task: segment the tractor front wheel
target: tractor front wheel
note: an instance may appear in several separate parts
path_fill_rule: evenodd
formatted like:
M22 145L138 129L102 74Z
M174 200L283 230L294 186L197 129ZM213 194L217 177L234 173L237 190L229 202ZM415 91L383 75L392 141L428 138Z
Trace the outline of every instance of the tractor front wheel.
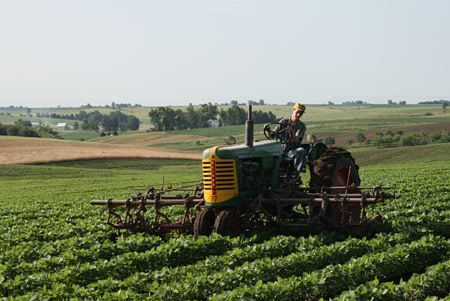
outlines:
M240 235L241 231L241 222L238 214L236 209L232 208L228 208L221 211L218 215L215 220L213 232L220 234L224 236L236 237Z
M212 232L215 220L215 215L214 210L213 210L209 208L203 208L196 217L194 223L194 236L197 240L198 236L203 235L207 236L211 234Z

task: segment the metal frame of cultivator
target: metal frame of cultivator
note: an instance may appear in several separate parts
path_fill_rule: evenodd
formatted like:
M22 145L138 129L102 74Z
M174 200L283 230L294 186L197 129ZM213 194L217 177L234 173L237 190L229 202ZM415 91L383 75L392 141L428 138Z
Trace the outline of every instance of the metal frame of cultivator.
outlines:
M394 194L382 192L381 189L390 189L390 186L359 186L352 185L348 186L311 188L301 188L297 191L293 192L291 197L281 197L277 199L260 197L252 204L252 208L262 212L268 218L277 218L274 221L278 226L292 228L309 229L313 231L320 231L324 228L334 230L341 230L359 228L359 227L366 228L375 222L382 223L382 218L380 214L368 218L366 212L367 206L382 202L387 199L394 198ZM291 207L294 205L302 205L303 208L308 207L309 213L304 211L306 218L293 219L282 209L286 207ZM278 212L274 215L264 209L264 204L275 204ZM371 190L371 192L356 192L354 191ZM330 192L330 190L339 191L344 192Z
M394 197L394 194L386 193L380 190L391 188L386 186L352 186L309 188L299 188L291 193L290 197L278 197L275 192L270 199L260 194L255 198L249 199L249 203L245 211L239 213L242 225L248 225L242 231L257 229L250 219L256 214L264 218L266 224L292 229L308 229L314 232L326 229L333 230L349 230L357 228L368 229L373 222L383 222L380 214L367 218L366 213L366 207ZM145 194L139 193L126 200L92 200L91 205L102 205L107 207L108 211L107 224L115 228L120 236L120 230L129 230L133 232L148 232L163 235L171 231L177 231L185 233L193 233L196 213L192 213L191 209L198 212L207 208L203 197L202 183L176 188L170 187L157 189L153 187L147 188L136 188L140 190L146 190ZM184 205L184 213L183 218L175 222L171 222L168 216L161 211L162 208L176 205ZM289 216L283 208L302 205L305 214L300 214L300 218ZM147 204L153 207L154 217L153 221L145 216L148 210ZM118 207L125 207L124 217L113 210ZM194 193L176 194L172 193L191 191ZM359 192L370 188L371 192ZM306 211L305 206L309 206L309 215ZM227 206L218 210L226 210ZM256 222L261 222L261 219L256 219ZM359 205L359 210L354 209ZM275 205L277 211L273 210Z
M125 200L93 200L89 203L93 205L102 205L107 207L108 211L107 224L113 227L117 230L117 235L120 235L120 230L129 230L133 232L148 232L163 235L171 231L175 231L191 233L193 231L193 227L195 216L190 213L191 209L196 209L200 210L205 203L203 199L203 191L201 183L183 187L175 188L169 185L168 187L159 189L154 187L146 188L136 188L136 190L146 190L145 194L139 193L130 197L132 198ZM162 208L175 205L184 205L184 215L182 219L175 222L171 222L168 216L161 211ZM154 220L152 221L145 216L149 204L154 208ZM118 207L125 207L124 217L113 210ZM165 194L168 193L175 193L177 192L184 192L184 194ZM185 193L191 190L193 194Z

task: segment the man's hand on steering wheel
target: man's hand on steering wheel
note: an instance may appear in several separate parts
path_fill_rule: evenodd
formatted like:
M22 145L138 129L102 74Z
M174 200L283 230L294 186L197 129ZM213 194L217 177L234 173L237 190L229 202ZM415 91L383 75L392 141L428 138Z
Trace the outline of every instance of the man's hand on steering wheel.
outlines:
M292 139L292 132L291 128L287 125L282 123L274 122L270 123L269 123L264 126L264 134L267 139L271 140L275 140L279 139L281 143L285 144L286 143L290 142ZM275 131L271 129L271 125L276 125L278 129L279 130Z

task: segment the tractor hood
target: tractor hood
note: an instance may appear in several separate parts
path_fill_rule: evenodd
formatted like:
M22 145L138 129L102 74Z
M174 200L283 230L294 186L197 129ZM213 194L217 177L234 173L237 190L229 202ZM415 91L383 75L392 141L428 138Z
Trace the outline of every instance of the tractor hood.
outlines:
M238 158L242 159L249 158L275 156L281 156L283 153L283 149L281 143L276 141L265 141L261 142L255 142L251 148L245 144L241 144L229 146L222 146L218 147L216 151L216 155L223 159L233 159ZM209 158L211 151L211 147L203 151L203 159Z

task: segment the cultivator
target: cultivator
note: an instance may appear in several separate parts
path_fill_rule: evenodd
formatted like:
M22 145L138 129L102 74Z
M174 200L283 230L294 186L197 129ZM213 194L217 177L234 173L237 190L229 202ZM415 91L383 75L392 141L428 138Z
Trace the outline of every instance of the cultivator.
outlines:
M125 200L92 200L91 205L101 205L106 206L108 211L107 224L115 228L119 236L121 230L129 230L133 232L149 232L162 235L171 231L176 231L190 233L193 231L193 222L196 214L192 214L192 210L198 210L204 206L202 184L195 184L177 188L170 186L159 188L152 187L146 188L136 188L136 190L145 190L145 193L138 193ZM168 216L161 211L162 208L175 205L184 206L184 215L182 219L175 222L171 222ZM153 209L153 218L147 217L148 205ZM126 209L122 215L113 209L119 207Z
M158 189L153 187L147 188L136 188L140 190L146 189L146 193L139 193L126 200L93 200L90 204L106 206L108 211L107 224L117 229L116 235L120 235L120 230L129 230L133 232L147 232L162 236L171 231L189 234L208 234L215 232L226 235L235 236L242 232L258 230L264 227L271 226L286 229L298 229L319 232L323 230L347 231L357 228L371 231L373 222L383 222L380 214L367 218L367 207L395 196L381 190L391 188L384 186L353 186L310 188L301 188L291 193L290 197L280 197L276 190L268 197L261 194L254 198L248 198L246 204L239 210L228 207L208 207L204 199L202 183L185 187L174 188L170 186ZM162 208L170 206L184 206L182 218L176 221L172 221L167 214L162 212ZM217 222L220 212L231 210L235 215L230 220ZM213 216L209 221L205 220L204 215L209 212ZM219 229L220 222L230 224Z

